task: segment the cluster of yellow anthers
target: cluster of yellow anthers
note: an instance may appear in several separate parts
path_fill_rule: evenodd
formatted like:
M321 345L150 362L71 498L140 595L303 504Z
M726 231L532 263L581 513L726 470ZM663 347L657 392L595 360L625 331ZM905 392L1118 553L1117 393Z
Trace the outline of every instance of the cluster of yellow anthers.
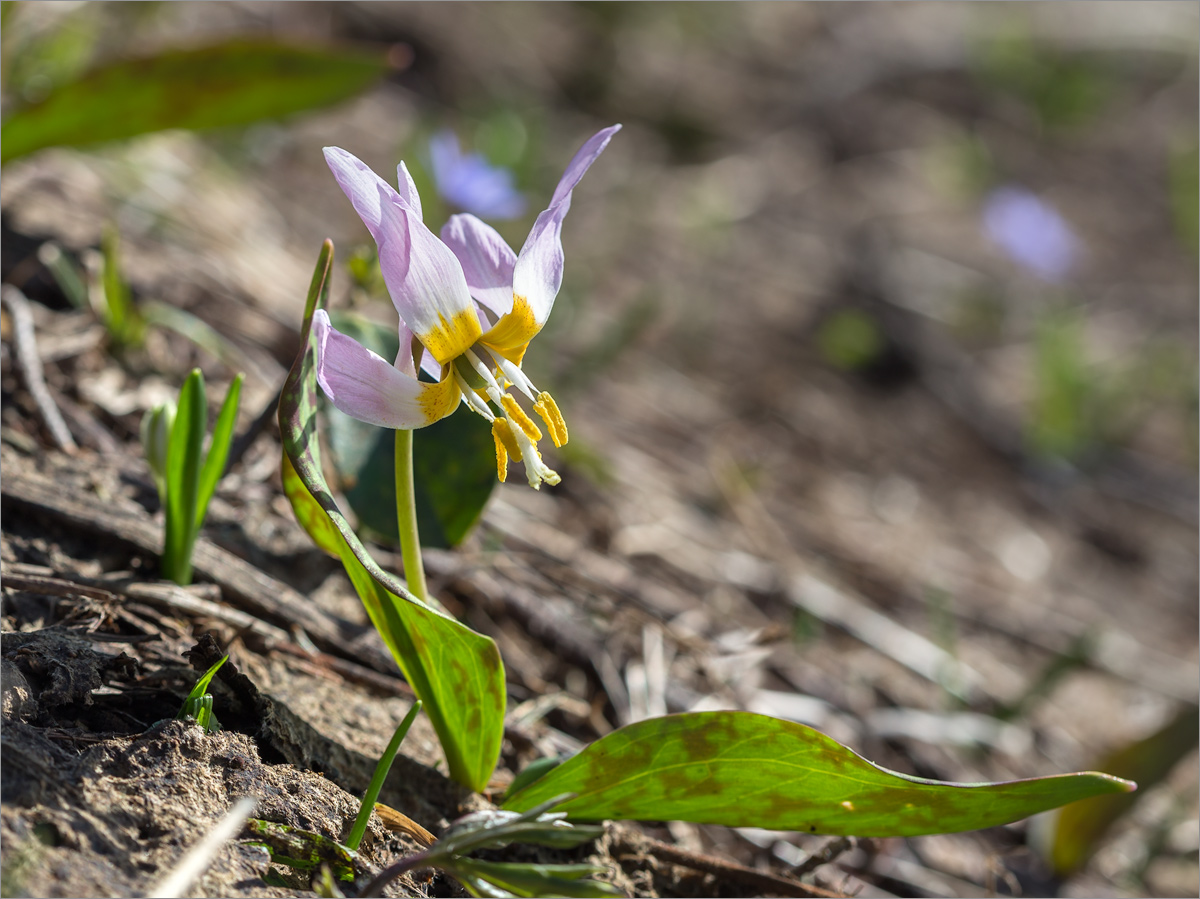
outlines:
M498 479L502 482L506 480L509 459L525 463L531 484L543 481L552 485L559 483L560 477L542 461L537 445L543 436L542 431L506 388L515 387L529 398L533 409L543 421L555 446L562 447L568 440L567 428L562 415L551 395L536 388L520 368L500 354L476 348L497 364L494 374L473 349L468 349L453 361L454 376L468 404L475 411L490 421L496 450ZM488 406L488 399L503 411L503 416L496 416Z

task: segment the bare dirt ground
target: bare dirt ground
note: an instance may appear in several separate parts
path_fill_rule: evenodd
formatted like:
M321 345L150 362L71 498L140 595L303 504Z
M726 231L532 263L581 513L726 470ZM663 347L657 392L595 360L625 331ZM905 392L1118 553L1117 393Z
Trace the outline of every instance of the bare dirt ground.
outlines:
M19 370L15 323L5 307L3 373L3 894L31 896L144 895L243 793L259 797L259 817L342 836L376 759L412 701L340 568L313 548L282 497L275 424L253 431L296 353L303 297L321 239L333 238L340 263L368 238L322 162L320 147L337 143L385 174L439 123L466 129L501 108L525 124L538 152L527 190L536 209L579 143L617 120L625 127L578 189L564 229L567 277L549 328L531 348L526 367L557 396L572 430L559 487L534 493L516 476L498 489L466 543L428 557L432 589L456 616L499 642L510 681L508 728L496 788L535 757L573 751L625 722L686 709L744 708L805 722L893 769L951 781L998 780L1099 767L1109 753L1194 713L1197 697L1196 256L1174 232L1167 188L1170 148L1197 135L1196 10L1193 4L697 4L183 4L138 25L141 50L246 32L407 46L412 64L357 100L290 122L213 135L164 133L89 152L52 149L4 167L4 281L26 293L48 387L80 449L57 450ZM1049 821L937 837L864 841L681 824L618 826L579 855L598 859L635 895L761 895L789 888L756 872L857 896L1195 895L1198 889L1197 758L1194 747L1117 823L1082 870L1055 878L1038 850ZM136 438L141 412L175 391L191 365L203 366L217 400L236 369L248 372L238 431L254 438L219 488L197 554L198 584L186 590L155 580L162 513ZM1147 390L1131 427L1094 438L1070 464L1046 462L1023 438L1037 390L1038 317L1057 304L1082 308L1089 370L1098 380L1143 354L1188 359L1184 402ZM137 295L192 311L239 347L235 367L164 331L152 331L144 350L117 361L93 315L70 309L36 258L50 238L74 254L98 245L108 223L121 229L126 273ZM1085 248L1066 280L1054 284L1022 270L982 233L980 180L1023 184L1054 200ZM991 40L1023 33L1050 59L1087 60L1103 88L1095 112L1068 127L1052 127L982 70ZM434 832L486 802L441 777L436 737L419 719L380 799ZM209 633L237 665L213 689L224 732L213 737L172 719L196 675L187 655ZM313 895L264 883L266 853L235 842L220 850L194 896ZM870 316L883 340L854 371L833 364L826 325L848 310ZM362 863L379 868L416 845L374 820ZM396 883L394 895L460 895L452 881L419 878ZM333 305L350 303L349 277L338 266ZM389 322L390 305L379 297L362 311ZM519 246L527 222L501 228Z

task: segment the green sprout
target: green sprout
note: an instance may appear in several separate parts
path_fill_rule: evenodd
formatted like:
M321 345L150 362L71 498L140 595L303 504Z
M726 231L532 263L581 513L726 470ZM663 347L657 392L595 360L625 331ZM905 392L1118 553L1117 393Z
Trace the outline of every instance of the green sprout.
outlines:
M380 759L361 802L359 813L344 844L352 850L357 850L365 833L370 816L381 789L401 744L422 707L422 701L416 700L398 727Z
M206 691L216 673L230 656L225 655L213 665L202 675L189 693L176 717L177 719L192 718L209 734L220 730L220 725L212 711L213 707L213 696Z
M146 457L154 477L166 518L164 545L161 564L162 576L181 585L190 584L192 577L192 554L195 542L217 483L224 472L232 439L243 375L239 373L229 388L217 418L207 456L201 452L207 421L207 403L203 374L195 368L182 386L177 406L168 402L147 411L141 424L141 437Z

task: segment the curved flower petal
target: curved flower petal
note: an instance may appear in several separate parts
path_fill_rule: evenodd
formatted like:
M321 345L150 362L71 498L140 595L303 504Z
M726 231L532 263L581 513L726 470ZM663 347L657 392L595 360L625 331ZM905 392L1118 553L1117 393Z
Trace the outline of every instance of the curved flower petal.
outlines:
M470 214L458 214L450 218L441 230L441 239L453 252L462 266L471 295L499 318L512 309L513 271L517 255L494 228Z
M460 391L452 376L438 383L422 382L400 371L381 357L332 327L327 312L318 309L313 316L313 331L317 339L317 381L336 408L357 419L377 426L394 429L413 429L430 425L454 411L460 398Z
M402 160L398 165L397 169L398 185L399 189L398 194L402 204L406 206L419 219L423 219L423 215L420 197L415 184L404 162Z
M440 364L445 364L468 349L483 332L461 267L453 252L440 241L402 201L393 190L390 194L379 188L381 222L377 242L381 270L394 304L401 318Z
M570 207L571 192L621 126L614 125L599 132L587 141L571 160L554 193L550 206L538 216L514 266L512 322L498 321L491 339L499 346L512 349L531 339L544 324L549 315L562 281L564 256L560 238L562 222Z
M414 352L413 340L415 336L402 319L398 322L398 351L394 366L398 370L411 377L416 377L416 368L414 362ZM417 347L422 356L427 355L427 351L420 347ZM439 375L440 366L434 373L435 378Z
M374 239L378 242L381 219L380 196L387 195L401 199L394 189L354 155L338 147L326 147L323 151L326 160L337 182L352 204Z
M550 204L550 209L569 197L567 196L606 147L614 135L623 127L619 123L598 132L586 141L567 166L562 177L557 185Z

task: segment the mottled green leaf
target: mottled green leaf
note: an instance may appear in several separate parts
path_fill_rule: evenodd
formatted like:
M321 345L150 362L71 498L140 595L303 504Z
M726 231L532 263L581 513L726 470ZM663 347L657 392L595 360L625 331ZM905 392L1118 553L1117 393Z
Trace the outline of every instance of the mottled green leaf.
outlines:
M43 100L16 110L5 120L0 138L0 160L5 162L48 146L81 146L169 128L198 129L242 125L336 103L363 90L389 70L387 59L382 52L285 45L259 39L245 39L197 49L171 50L155 56L115 62L54 88Z
M432 425L414 432L414 477L421 545L444 548L459 544L477 520L497 481L493 439L489 425L480 416L458 412ZM397 541L393 432L350 418L325 401L328 441L343 492L362 525L388 540ZM331 322L336 328L387 359L394 359L398 351L397 331L348 312L331 313Z
M383 571L366 551L334 500L322 473L317 421L317 388L315 376L315 345L311 338L311 318L319 302L326 300L333 245L325 241L306 304L300 352L285 383L278 413L284 450L297 477L287 479L288 494L301 524L314 523L313 503L320 507L332 528L315 528L318 545L337 552L371 619L427 712L446 754L450 776L474 790L484 789L498 759L503 730L505 683L501 659L494 642L413 597L397 578Z
M989 784L954 784L916 778L879 767L813 729L795 723L746 712L707 712L675 715L634 723L607 735L506 801L505 809L525 810L558 793L573 792L578 795L556 807L579 820L621 819L674 820L855 836L904 836L972 830L1010 822L1081 798L1135 789L1131 782L1091 772Z
M1137 794L1121 793L1097 796L1066 806L1057 813L1047 849L1048 860L1060 876L1067 876L1082 866L1092 854L1111 825L1131 808L1138 798ZM1182 759L1195 748L1200 740L1200 715L1195 705L1188 705L1161 730L1144 739L1123 747L1106 757L1102 763L1103 767L1123 777L1135 778L1144 789L1161 782Z

